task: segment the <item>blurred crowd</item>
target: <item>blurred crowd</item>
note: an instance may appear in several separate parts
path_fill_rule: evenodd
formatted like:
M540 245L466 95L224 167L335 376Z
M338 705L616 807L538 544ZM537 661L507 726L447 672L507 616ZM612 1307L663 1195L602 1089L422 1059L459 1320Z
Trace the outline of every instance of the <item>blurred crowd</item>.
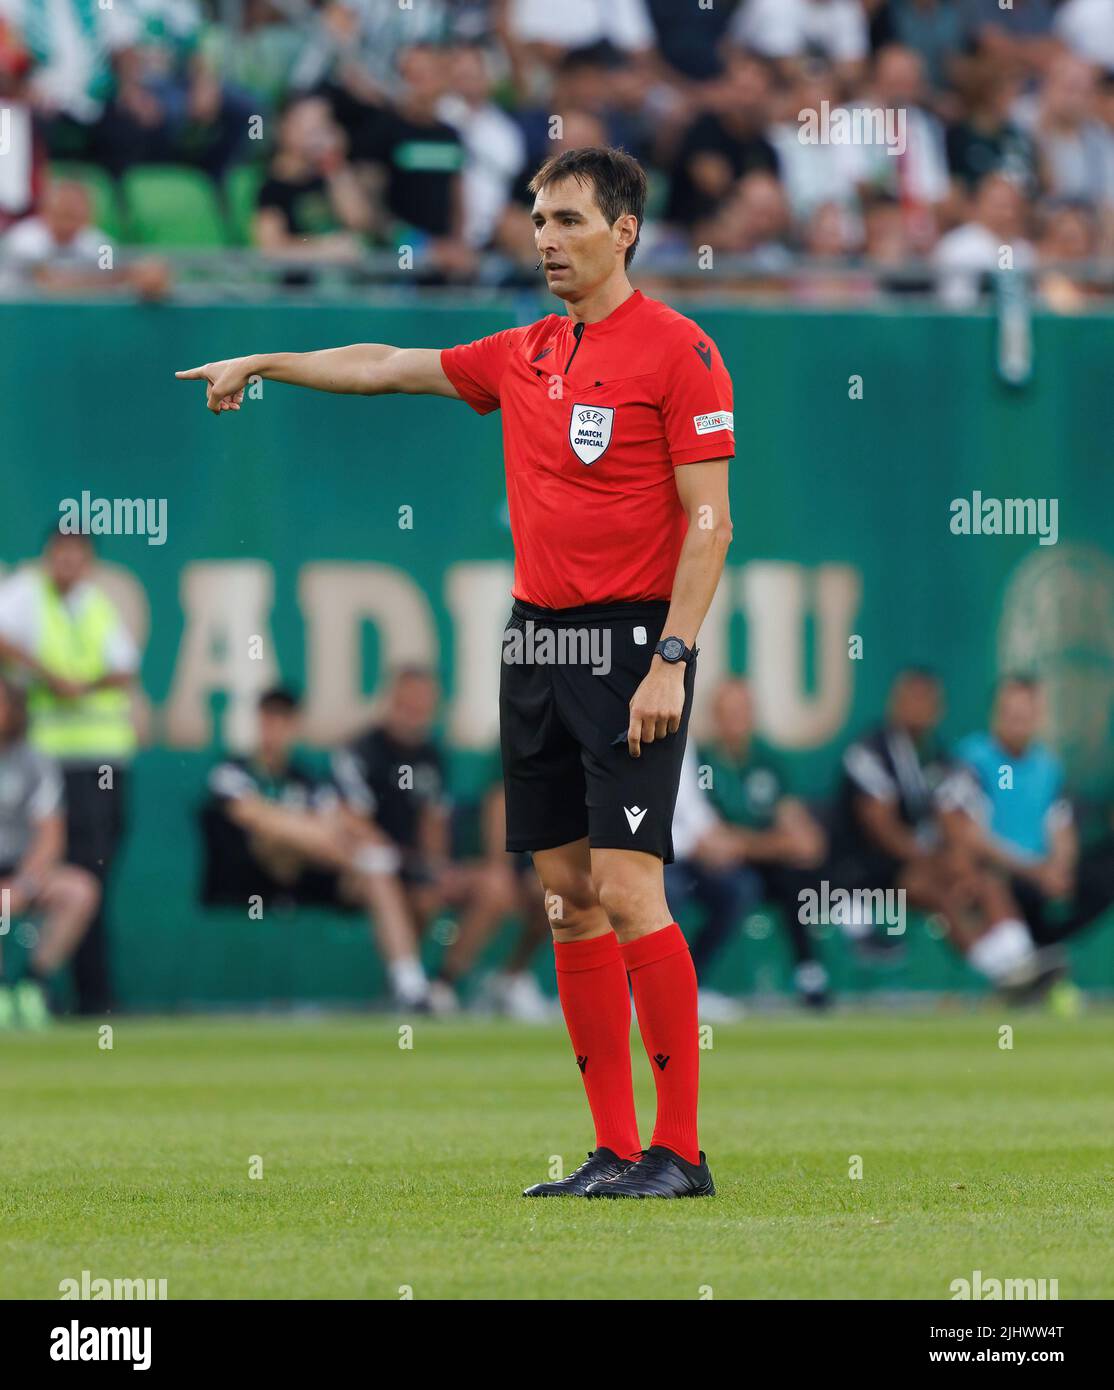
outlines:
M673 823L674 861L666 867L667 901L688 935L700 980L729 981L725 994L701 989L701 1018L727 1020L740 1013L739 957L720 959L757 916L785 933L798 998L809 1009L825 1009L834 999L828 971L835 951L852 952L864 969L885 968L910 947L914 934L931 929L993 988L1015 1003L1048 1000L1066 1012L1078 1007L1064 943L1101 919L1114 899L1114 805L1102 806L1090 833L1081 836L1079 808L1057 755L1045 741L1046 711L1040 682L1020 673L1000 680L985 725L946 750L939 737L946 696L940 676L923 666L898 670L878 722L849 741L829 797L802 797L779 754L759 737L749 685L733 675L715 689L710 734L689 744ZM328 767L310 762L301 749L298 693L279 686L261 692L251 750L215 760L196 816L204 872L197 892L202 909L235 911L227 930L320 907L363 915L394 1006L444 1015L471 1003L531 1023L551 1017L554 1003L539 988L535 956L550 936L548 906L529 855L506 852L502 763L494 750L475 791L460 798L438 731L441 693L435 672L410 666L389 673L378 719L332 751ZM127 829L130 767L138 751L135 722L139 653L112 601L98 584L89 537L50 532L38 563L21 567L0 586L0 1026L40 1026L49 1021L55 984L72 967L76 1009L97 1014L113 1006L109 905L113 868ZM513 939L492 971L488 947L512 923Z
M617 143L641 158L650 175L651 199L639 254L644 274L667 283L741 275L750 289L806 299L934 292L958 307L975 302L995 269L1036 270L1040 295L1054 308L1069 312L1112 290L1114 237L1114 0L718 0L708 7L669 0L297 0L113 0L0 0L0 106L8 110L0 173L0 226L10 225L7 251L32 275L69 257L80 270L79 235L101 246L88 196L75 184L50 193L51 161L92 165L116 179L153 164L200 170L226 200L230 176L252 167L250 241L281 261L355 266L371 248L409 253L426 278L450 282L525 278L535 262L526 182L555 148ZM809 112L831 133L833 112L901 111L900 154L879 143L812 143L804 136ZM163 289L151 267L120 285L156 296Z

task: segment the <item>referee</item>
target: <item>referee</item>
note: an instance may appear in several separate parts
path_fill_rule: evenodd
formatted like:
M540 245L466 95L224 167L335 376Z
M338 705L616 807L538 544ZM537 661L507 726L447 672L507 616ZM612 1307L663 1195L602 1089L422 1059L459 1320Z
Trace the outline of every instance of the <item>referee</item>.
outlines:
M536 244L549 288L567 311L445 351L363 344L302 354L264 354L220 361L177 373L180 379L205 380L210 411L239 410L250 376L346 394L433 394L463 401L482 414L501 408L509 508L516 555L512 610L504 640L499 709L509 852L532 851L552 922L560 1000L595 1124L596 1147L569 1176L527 1189L527 1196L676 1197L713 1195L713 1181L697 1137L698 1033L696 976L686 942L666 903L662 867L673 858L671 826L692 700L697 635L718 583L730 538L727 462L734 452L731 382L715 344L695 323L632 288L627 275L642 223L647 180L638 162L619 149L567 150L545 162L531 181ZM657 1116L649 1148L641 1146L634 1107L629 1037L631 993L657 1091Z

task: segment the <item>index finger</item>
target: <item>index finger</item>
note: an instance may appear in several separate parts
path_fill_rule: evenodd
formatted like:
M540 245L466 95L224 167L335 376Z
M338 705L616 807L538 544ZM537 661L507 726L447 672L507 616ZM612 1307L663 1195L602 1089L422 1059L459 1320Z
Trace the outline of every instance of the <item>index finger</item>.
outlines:
M640 757L640 750L642 730L642 723L641 718L637 718L632 714L629 724L627 737L629 756L636 758Z
M206 379L204 366L199 366L194 368L182 371L176 371L174 376L178 379L191 380Z

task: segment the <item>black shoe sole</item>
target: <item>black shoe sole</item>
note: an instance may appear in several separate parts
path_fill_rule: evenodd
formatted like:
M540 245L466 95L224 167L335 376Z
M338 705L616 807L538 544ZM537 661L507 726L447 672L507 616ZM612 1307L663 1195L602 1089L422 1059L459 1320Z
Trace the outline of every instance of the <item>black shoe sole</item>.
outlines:
M590 1199L600 1198L606 1200L642 1200L711 1197L716 1195L714 1184L710 1184L708 1187L679 1193L646 1193L610 1192L604 1191L594 1192L590 1191L583 1194Z

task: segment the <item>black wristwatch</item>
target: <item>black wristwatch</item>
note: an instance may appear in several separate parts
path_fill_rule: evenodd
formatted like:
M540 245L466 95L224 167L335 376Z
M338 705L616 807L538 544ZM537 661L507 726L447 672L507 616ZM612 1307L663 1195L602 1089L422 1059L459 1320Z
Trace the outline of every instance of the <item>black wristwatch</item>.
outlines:
M663 660L671 664L675 664L681 661L688 663L697 655L696 650L688 648L680 637L668 636L663 638L656 644L655 653L661 656Z

